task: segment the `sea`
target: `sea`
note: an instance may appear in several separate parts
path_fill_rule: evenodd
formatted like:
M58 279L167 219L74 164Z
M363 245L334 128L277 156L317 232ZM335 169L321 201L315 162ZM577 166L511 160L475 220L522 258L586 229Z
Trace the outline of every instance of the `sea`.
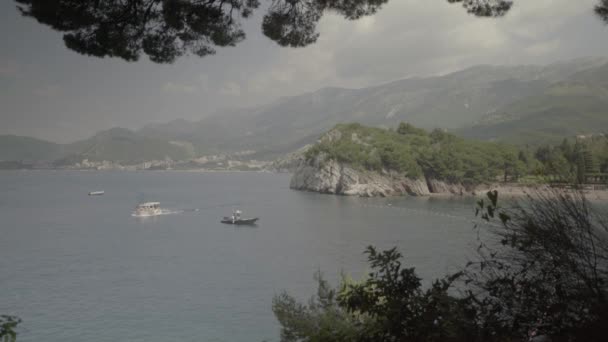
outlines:
M402 254L404 266L414 267L426 285L434 279L456 271L473 255L476 236L473 199L425 198L354 198L289 190L289 175L250 172L104 171L48 171L0 171L0 314L18 315L21 319L17 342L121 341L141 342L191 341L246 342L279 341L280 328L272 312L272 297L284 291L305 302L316 292L314 273L320 271L332 284L337 285L342 273L358 280L370 271L364 251L370 245L383 249L397 247ZM131 216L135 205L148 201L159 201L166 215L141 218ZM221 218L241 209L244 217L260 217L257 226L233 226L220 223ZM105 191L104 196L88 196L88 191Z

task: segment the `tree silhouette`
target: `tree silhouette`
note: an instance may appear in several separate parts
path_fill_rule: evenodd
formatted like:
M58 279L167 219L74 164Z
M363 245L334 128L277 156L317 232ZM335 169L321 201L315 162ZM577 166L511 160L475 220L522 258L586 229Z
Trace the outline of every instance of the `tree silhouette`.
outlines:
M595 11L598 16L605 22L608 23L608 0L600 0L599 4L595 7Z
M190 54L202 57L216 52L217 47L234 46L246 37L240 21L250 17L261 5L261 0L15 0L22 15L36 19L40 23L64 33L63 40L68 48L82 54L98 57L117 57L129 61L137 61L142 53L148 55L151 61L158 63L171 63L183 55ZM316 42L319 36L316 25L327 12L337 13L350 21L374 14L390 0L264 0L268 5L262 24L262 33L281 46L292 47L303 47ZM482 17L497 17L505 15L513 4L510 0L446 0L461 5L471 14ZM607 0L597 7L598 14L606 13Z

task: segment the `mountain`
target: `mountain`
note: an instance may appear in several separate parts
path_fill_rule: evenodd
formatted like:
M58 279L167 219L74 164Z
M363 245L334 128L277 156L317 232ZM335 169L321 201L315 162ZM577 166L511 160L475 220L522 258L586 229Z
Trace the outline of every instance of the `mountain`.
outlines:
M121 128L113 128L99 133L88 139L69 144L65 146L66 155L61 162L70 162L74 160L78 160L87 159L91 161L109 161L133 164L147 161L168 159L177 160L184 160L194 156L190 144L146 137L127 129Z
M295 96L280 98L268 104L247 108L224 110L198 121L176 120L166 123L149 124L136 131L117 128L102 132L89 139L66 145L59 145L32 139L9 136L0 137L0 160L61 159L68 161L81 159L129 162L170 159L180 160L209 155L237 155L260 160L273 159L317 141L321 134L340 123L355 122L374 127L396 127L398 123L404 121L425 129L441 128L471 138L522 143L548 142L579 134L602 133L608 125L608 58L583 58L549 65L501 66L481 65L441 76L409 78L367 88L353 89L330 87Z
M49 161L59 157L62 155L63 148L61 145L38 139L27 137L11 135L0 135L0 161Z
M539 93L527 96L485 116L476 125L463 129L459 132L464 136L481 139L534 144L543 143L556 143L565 137L598 133L606 133L608 129L608 64L604 65L575 73L563 80L552 84Z
M589 95L589 90L577 95L576 101L567 107L562 104L571 100L565 96L555 95L574 82L585 83L595 77L593 92L605 89L600 84L603 79L597 72L608 65L608 58L584 58L545 66L500 66L480 65L447 75L423 78L411 78L363 89L324 88L317 91L291 97L285 97L263 106L221 112L197 122L175 121L169 123L145 126L139 133L146 136L192 142L198 153L231 152L243 150L255 150L261 158L283 154L315 141L323 132L342 122L355 122L378 127L394 127L402 120L426 129L443 128L460 132L468 136L486 139L495 139L519 134L516 128L506 127L495 134L477 134L478 129L487 129L488 118L499 116L505 118L533 116L542 109L552 112L555 107L556 122L550 123L557 128L546 127L541 124L533 127L558 131L571 123L560 112L568 112L567 118L574 118L582 112L587 113L582 107L589 106L599 110L603 105L603 99ZM603 122L598 116L584 114L587 125L593 127ZM536 128L525 134L544 134ZM473 134L465 129L476 126ZM578 104L582 104L578 111L572 111ZM567 135L575 130L564 129Z

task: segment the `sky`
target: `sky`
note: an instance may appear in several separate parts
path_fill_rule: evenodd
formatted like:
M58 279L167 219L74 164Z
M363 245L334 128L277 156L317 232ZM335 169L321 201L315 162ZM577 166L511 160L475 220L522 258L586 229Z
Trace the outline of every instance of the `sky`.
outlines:
M260 29L261 13L243 24L248 36L238 47L219 49L216 55L205 57L184 57L171 65L153 64L144 57L132 64L119 59L86 57L64 47L61 34L19 15L12 0L1 0L0 8L0 134L25 135L62 143L89 137L97 131L117 126L136 129L152 122L166 122L178 118L197 120L226 108L251 106L270 102L280 97L296 95L326 87L361 88L408 77L444 74L478 64L544 64L586 56L608 56L608 27L593 15L594 0L515 0L515 5L506 17L498 19L481 19L470 16L458 5L448 4L446 0L392 0L374 16L355 21L348 21L336 15L325 15L318 28L321 37L315 45L300 49L281 48L263 36Z

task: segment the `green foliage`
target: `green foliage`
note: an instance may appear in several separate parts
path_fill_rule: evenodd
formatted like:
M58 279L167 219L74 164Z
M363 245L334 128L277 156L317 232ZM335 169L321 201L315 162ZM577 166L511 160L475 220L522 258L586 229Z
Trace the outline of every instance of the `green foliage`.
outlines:
M594 135L594 136L578 139L574 144L570 143L568 139L564 139L560 145L555 147L551 146L541 146L536 149L535 156L541 165L539 174L548 177L552 180L573 183L585 183L587 175L604 173L608 172L608 139L603 135Z
M338 125L323 139L306 153L308 159L321 156L326 160L333 159L362 170L379 171L396 171L414 178L423 176L453 183L474 184L496 181L538 183L550 182L585 183L588 175L597 175L608 171L608 140L603 134L577 139L574 144L565 138L558 146L543 145L533 149L528 147L522 148L505 144L484 142L460 138L443 130L436 129L429 133L406 123L401 123L396 131L367 127L357 124L346 124Z
M518 160L518 151L515 147L502 144L466 140L440 130L434 130L429 134L424 130L402 123L396 131L367 127L358 124L338 125L319 143L311 148L306 155L308 159L321 156L327 159L333 159L360 169L375 171L396 171L414 178L425 176L441 180L474 184L494 181L498 178L505 178L515 180L528 173L530 168L535 166L531 160Z
M4 315L0 315L0 342L16 342L17 333L15 330L17 325L21 323L21 319L17 317L13 316Z
M427 135L427 133L424 129L417 128L412 125L408 123L401 122L398 127L397 129L397 133L403 135L409 135L407 134L416 135L423 135L421 136Z
M366 252L372 270L365 281L357 282L343 280L339 291L332 290L327 283L318 276L319 288L317 295L306 305L301 304L285 293L274 297L273 310L281 326L281 342L310 341L443 341L472 341L477 333L469 300L453 297L448 292L453 282L459 278L459 274L435 281L430 288L424 289L413 268L401 268L401 254L394 249L380 252L370 246Z
M601 134L603 135L595 135L585 140L585 162L588 172L593 173L597 172L604 173L608 173L608 136Z
M449 295L448 290L454 281L460 277L459 273L434 282L431 287L425 290L413 268L403 268L401 264L402 256L395 248L381 252L370 246L366 252L371 269L367 280L357 284L348 284L339 299L340 303L352 314L365 315L369 318L358 337L358 341L448 341L473 337L475 331L470 310L466 299L458 299Z
M359 319L339 306L337 300L337 293L323 278L320 272L316 272L315 277L318 283L317 295L310 299L308 305L299 304L296 299L285 292L275 296L273 300L272 309L281 326L281 342L288 342L304 341L313 342L343 342L355 341L359 331Z
M137 61L142 52L149 56L151 61L158 63L169 63L186 54L193 54L201 57L215 53L215 47L234 46L246 37L240 20L249 18L262 3L258 0L126 0L122 1L102 0L15 0L22 14L65 34L63 38L66 46L79 53L97 57L118 57L128 61ZM263 19L262 30L267 37L282 46L301 47L314 43L319 36L316 26L325 13L332 12L351 20L375 14L388 0L352 0L346 1L312 0L268 0L268 11ZM451 3L460 3L469 13L484 17L502 16L511 8L511 1L499 0L447 0Z
M424 142L425 137L413 135L403 135L383 129L365 127L359 124L348 124L344 125L337 125L332 132L339 132L340 138L336 139L324 139L307 151L306 156L309 159L322 154L326 158L349 164L357 168L377 171L388 169L405 173L413 177L419 177L422 170L416 162L412 147L428 144Z
M605 327L608 321L608 245L606 217L587 202L583 194L578 192L568 193L556 191L548 193L538 193L509 208L501 208L498 204L498 194L494 192L488 193L489 203L479 202L477 212L488 225L484 225L499 244L481 241L478 249L479 261L468 264L464 279L471 293L476 293L479 319L489 325L494 334L516 337L523 337L530 333L553 336L565 341L602 341Z
M507 0L446 0L450 3L462 3L463 7L470 13L480 16L491 17L503 16L509 11L513 4L513 1Z
M402 255L394 248L383 252L369 246L366 252L371 270L366 279L360 282L343 281L339 291L331 290L325 282L320 281L318 296L307 306L284 294L276 298L274 308L282 328L282 341L464 341L495 342L544 340L565 341L604 341L608 314L608 227L606 217L591 206L581 193L555 192L530 196L527 201L508 208L499 207L499 193L494 190L479 201L476 214L483 220L476 228L483 228L491 237L479 239L478 257L464 267L463 271L436 281L424 289L414 269L401 266Z
M595 11L596 13L603 21L608 23L608 0L600 0L599 4L595 7Z
M454 183L459 182L477 184L477 183L494 181L498 179L511 180L528 171L523 164L518 162L517 157L518 150L513 146L491 143L485 143L461 139L445 133L441 136L435 133L438 140L428 157L422 159L426 164L426 174L432 177L449 181Z

